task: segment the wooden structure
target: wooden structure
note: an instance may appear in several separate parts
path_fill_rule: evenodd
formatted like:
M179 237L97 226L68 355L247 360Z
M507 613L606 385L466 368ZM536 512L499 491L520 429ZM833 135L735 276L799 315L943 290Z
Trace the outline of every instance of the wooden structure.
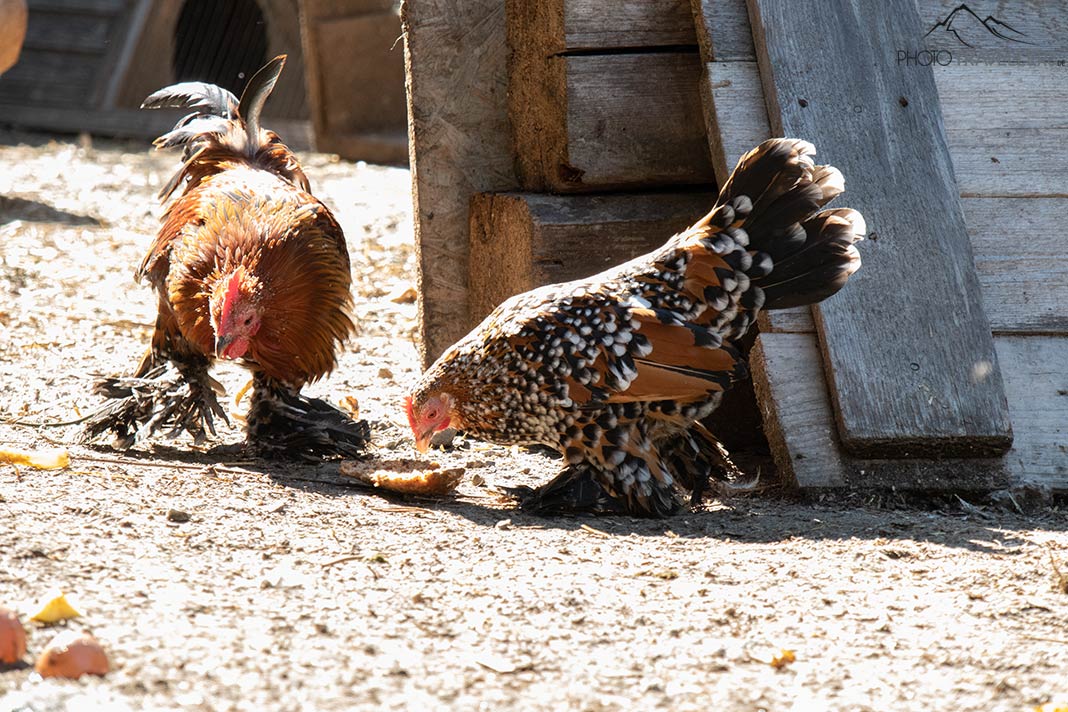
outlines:
M399 9L392 0L303 0L302 22L308 91L318 150L337 153L343 157L378 163L407 163L407 110L404 86L403 48L400 42Z
M238 90L262 60L283 52L290 54L289 67L266 111L273 125L295 145L310 145L304 89L297 0L238 0L222 4L209 0L29 0L29 25L23 55L18 65L0 79L0 121L29 128L66 132L82 132L153 139L172 126L178 113L138 111L141 100L157 88L196 75ZM214 76L202 76L196 65L217 70Z
M405 16L425 354L428 362L505 297L538 284L592 273L660 244L672 230L701 214L713 182L721 182L742 153L771 135L798 135L816 142L820 159L842 167L848 183L841 203L862 210L871 232L861 248L865 266L846 290L820 307L767 313L751 361L765 429L782 477L805 489L850 486L934 489L990 488L1028 482L1068 489L1068 269L1055 221L1066 208L1062 176L1068 174L1062 108L1068 99L1068 72L1063 65L1068 11L1050 5L1030 6L1019 16L999 17L941 0L894 1L878 8L845 0L819 12L774 0L616 0L609 9L588 0L508 1L444 1L409 5ZM479 28L462 46L452 40L459 26Z
M177 114L137 110L144 97L166 84L192 79L211 81L238 93L252 73L276 54L288 54L288 64L265 110L268 124L296 148L311 148L313 125L317 147L349 158L400 164L407 160L406 113L399 13L392 0L29 0L29 26L22 61L0 80L0 122L46 130L153 138L171 127Z

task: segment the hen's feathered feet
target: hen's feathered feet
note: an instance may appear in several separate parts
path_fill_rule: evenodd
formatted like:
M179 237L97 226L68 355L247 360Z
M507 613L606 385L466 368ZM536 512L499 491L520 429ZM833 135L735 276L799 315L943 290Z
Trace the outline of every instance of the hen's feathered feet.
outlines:
M627 510L623 502L609 493L594 476L592 469L586 464L568 466L549 482L535 489L527 486L508 487L502 488L505 493L515 498L523 511L544 516L584 513L589 514L626 514Z
M225 412L216 396L222 393L222 387L208 375L206 368L181 368L165 363L151 368L141 376L106 378L95 383L94 393L112 400L88 417L84 423L80 441L90 442L109 432L115 435L114 448L126 450L158 431L165 430L171 438L185 431L193 436L197 444L204 442L208 433L215 434L214 416L228 422Z
M566 514L621 514L639 517L664 517L677 513L683 505L672 487L653 481L648 484L648 491L637 497L634 487L628 491L629 496L611 491L605 486L605 482L618 483L621 474L615 471L604 472L587 463L568 466L549 482L535 489L524 486L503 489L518 500L520 508L524 511L543 516Z
M266 376L260 371L253 376L253 393L247 421L247 445L263 455L315 459L323 457L354 457L362 454L370 438L370 428L366 421L353 419L324 401L304 396L297 391Z

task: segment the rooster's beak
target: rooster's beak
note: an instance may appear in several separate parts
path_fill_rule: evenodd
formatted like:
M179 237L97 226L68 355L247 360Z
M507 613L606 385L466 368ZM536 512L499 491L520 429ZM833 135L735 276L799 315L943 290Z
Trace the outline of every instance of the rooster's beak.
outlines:
M233 341L234 340L232 336L217 336L215 343L215 352L217 357L225 359L229 357L226 356L226 351Z

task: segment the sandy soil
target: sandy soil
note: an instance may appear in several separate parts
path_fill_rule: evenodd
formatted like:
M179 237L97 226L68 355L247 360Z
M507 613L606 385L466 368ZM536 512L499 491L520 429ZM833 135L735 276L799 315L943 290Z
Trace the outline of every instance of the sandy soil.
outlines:
M58 587L77 596L85 615L70 625L89 629L107 645L115 669L107 678L68 682L40 681L26 665L0 672L0 710L178 709L233 710L387 709L538 710L1025 710L1068 698L1068 592L1068 540L1064 510L1046 503L1027 515L985 503L912 503L851 497L799 502L771 496L736 498L661 523L617 518L536 518L515 512L494 486L539 483L556 467L545 455L462 441L433 459L466 472L457 496L439 500L389 500L339 477L337 463L310 466L252 460L163 439L128 454L73 445L77 427L33 428L10 423L71 421L94 407L93 374L120 374L133 367L145 347L153 317L151 295L130 277L153 233L159 209L153 197L175 161L133 145L51 142L45 137L4 134L0 162L0 445L33 448L69 444L73 465L59 472L0 466L0 602L29 614L33 600ZM335 374L312 391L333 401L352 395L373 425L378 459L413 456L399 412L404 386L417 375L414 304L393 301L415 282L408 172L307 156L307 173L345 225L353 258L362 328ZM247 377L237 368L222 368L231 403ZM31 656L56 630L30 626ZM240 442L237 427L221 430L216 446ZM794 652L792 663L770 664L783 649Z

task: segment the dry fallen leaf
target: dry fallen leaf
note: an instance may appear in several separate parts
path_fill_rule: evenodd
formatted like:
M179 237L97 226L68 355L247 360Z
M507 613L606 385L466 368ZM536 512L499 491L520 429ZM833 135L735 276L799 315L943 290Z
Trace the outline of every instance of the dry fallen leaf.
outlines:
M16 613L4 607L0 607L0 665L11 665L19 662L26 653L27 647L25 631Z
M76 680L86 674L102 676L109 672L109 664L107 656L100 643L88 632L65 631L56 636L46 647L39 656L35 665L35 671L44 678L58 677Z
M52 624L78 617L83 614L77 609L62 592L55 592L43 601L37 613L31 616L31 620L46 624Z
M345 396L339 399L339 408L354 420L359 419L360 407L358 399L354 396Z
M796 657L793 650L783 649L780 652L772 657L769 663L771 666L777 669L781 669L787 665L796 661Z
M371 462L347 461L340 464L340 472L343 476L351 477L370 485L401 494L432 495L442 495L450 493L455 490L462 478L464 468L441 469L436 463L407 459L398 460Z
M415 288L410 286L401 286L392 292L388 297L393 303L404 304L408 304L416 302L418 294Z
M26 450L14 448L0 448L0 463L6 463L16 465L25 465L39 469L49 470L67 468L70 464L69 452L63 448L58 448L38 450Z
M776 651L773 649L767 649L760 653L747 652L749 659L769 665L776 669L780 669L791 663L796 662L796 656L794 651L790 649L780 649Z

